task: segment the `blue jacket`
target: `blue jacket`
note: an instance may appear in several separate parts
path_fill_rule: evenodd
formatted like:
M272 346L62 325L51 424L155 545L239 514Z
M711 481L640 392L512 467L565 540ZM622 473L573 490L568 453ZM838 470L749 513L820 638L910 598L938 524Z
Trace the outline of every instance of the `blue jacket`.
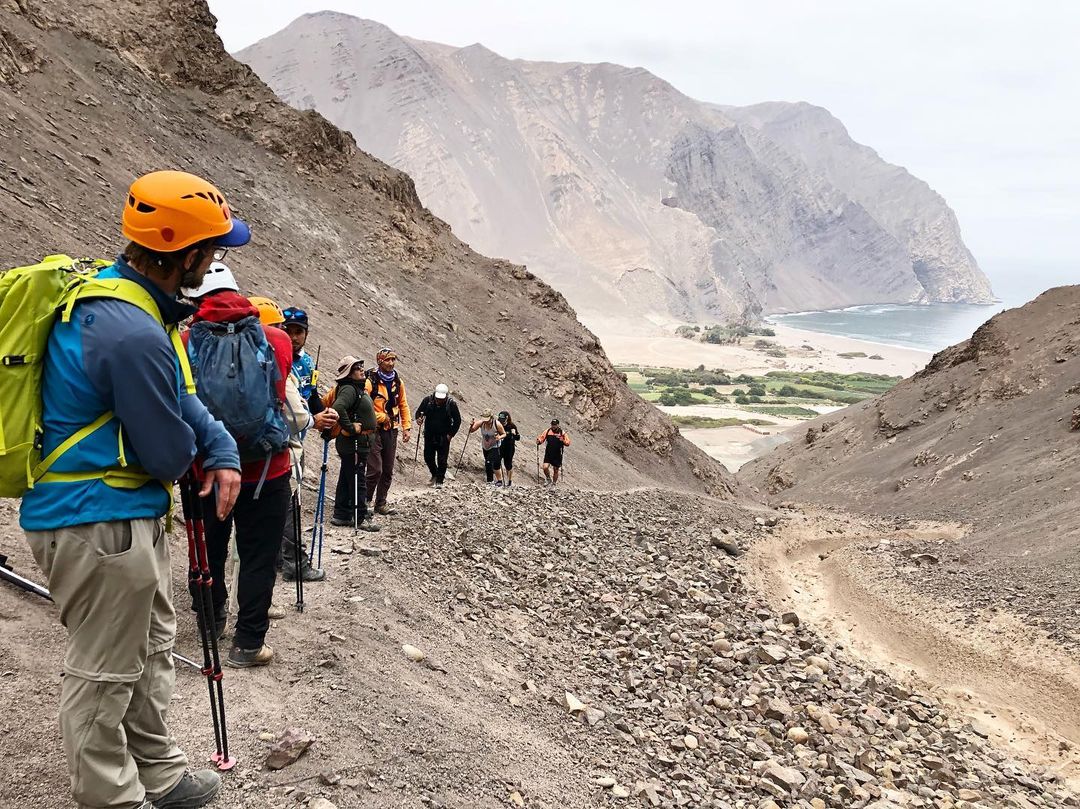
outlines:
M185 393L177 355L164 329L151 316L132 304L113 299L92 299L78 303L69 322L57 321L50 334L43 372L43 457L81 428L111 409L116 417L60 457L49 472L89 472L118 467L120 428L127 465L140 468L157 480L172 481L185 474L197 453L206 458L205 469L240 468L235 441L196 396ZM169 508L170 494L155 480L135 489L114 488L99 480L72 482L39 482L23 496L19 522L26 531L54 530L72 525L163 516ZM151 293L166 324L176 324L190 315L194 309L169 296L121 259L98 275L103 278L123 277L135 281Z
M297 387L302 398L306 401L308 401L314 389L312 382L314 371L314 362L312 358L305 350L301 349L299 357L293 360L292 365L292 372L297 380Z

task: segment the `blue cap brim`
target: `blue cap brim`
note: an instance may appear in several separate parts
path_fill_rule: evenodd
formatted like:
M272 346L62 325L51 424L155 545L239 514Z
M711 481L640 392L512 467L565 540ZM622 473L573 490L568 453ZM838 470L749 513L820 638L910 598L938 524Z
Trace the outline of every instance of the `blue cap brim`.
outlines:
M250 240L250 230L247 224L242 220L236 217L232 217L232 227L230 232L219 237L215 241L215 246L230 248L246 245Z

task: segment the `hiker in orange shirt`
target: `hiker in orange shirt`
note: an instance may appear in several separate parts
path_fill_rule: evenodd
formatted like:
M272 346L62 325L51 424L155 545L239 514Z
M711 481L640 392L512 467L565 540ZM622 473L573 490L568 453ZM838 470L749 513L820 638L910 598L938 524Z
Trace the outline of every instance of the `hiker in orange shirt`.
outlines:
M549 428L537 438L537 446L544 445L543 472L547 486L556 486L560 477L564 449L570 445L569 435L561 428L559 419L555 418L551 422Z
M396 371L397 354L387 347L378 352L376 359L378 367L367 373L368 388L373 404L378 425L368 458L366 481L366 490L369 505L372 501L375 514L390 515L396 512L387 504L387 497L392 481L396 456L398 432L400 428L402 441L407 444L410 440L412 417L403 381Z

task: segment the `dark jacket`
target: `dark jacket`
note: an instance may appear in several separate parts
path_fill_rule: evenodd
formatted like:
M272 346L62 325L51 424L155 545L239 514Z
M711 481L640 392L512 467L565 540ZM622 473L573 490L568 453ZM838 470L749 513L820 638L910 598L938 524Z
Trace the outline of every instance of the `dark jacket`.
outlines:
M453 398L448 397L444 406L436 405L434 396L430 395L423 399L415 414L417 419L423 418L424 440L435 440L441 438L453 438L460 428L462 421L457 403Z
M339 455L352 455L354 450L358 450L360 457L366 457L369 453L373 434L377 426L376 415L372 401L366 390L364 381L345 380L338 383L333 407L338 413L341 432L336 441L335 447Z

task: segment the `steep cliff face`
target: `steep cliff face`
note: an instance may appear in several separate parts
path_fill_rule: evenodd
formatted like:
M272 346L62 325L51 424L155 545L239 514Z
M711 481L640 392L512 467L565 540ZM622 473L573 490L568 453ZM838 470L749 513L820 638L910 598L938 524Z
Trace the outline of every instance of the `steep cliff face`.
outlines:
M735 120L758 129L867 210L874 219L908 251L915 275L931 301L989 303L993 298L989 282L962 241L956 216L939 194L904 169L886 162L872 149L853 141L841 122L824 109L807 103L766 103L743 108L722 107L723 112Z
M580 325L563 297L522 267L475 254L421 204L411 178L357 148L353 139L314 111L300 112L280 102L252 71L225 53L205 3L188 0L53 0L46 4L0 0L0 99L6 112L0 123L0 261L5 266L20 265L45 254L112 255L122 244L118 221L124 191L136 175L157 168L181 168L213 178L252 226L254 242L228 256L245 292L303 305L312 315L311 349L321 345L324 369L346 352L370 358L381 345L395 346L414 399L439 382L449 383L468 417L487 405L509 408L524 431L539 430L556 414L578 437L572 457L581 482L615 488L658 480L728 492L731 479L680 437L671 422L632 393L610 365L595 336Z
M776 117L754 107L750 112L696 102L647 71L608 64L544 63L508 60L480 45L458 48L400 37L380 24L332 12L301 16L286 29L239 53L283 99L302 109L316 109L353 134L365 148L416 177L419 196L454 227L456 235L485 252L524 262L564 292L586 322L603 333L616 318L654 321L752 318L768 312L882 302L989 299L989 287L960 240L951 211L926 185L836 133L813 142L770 135ZM846 161L849 153L858 153L862 169L828 172L829 165ZM792 110L799 121L817 112L808 105L771 105ZM875 182L847 176L872 170Z

